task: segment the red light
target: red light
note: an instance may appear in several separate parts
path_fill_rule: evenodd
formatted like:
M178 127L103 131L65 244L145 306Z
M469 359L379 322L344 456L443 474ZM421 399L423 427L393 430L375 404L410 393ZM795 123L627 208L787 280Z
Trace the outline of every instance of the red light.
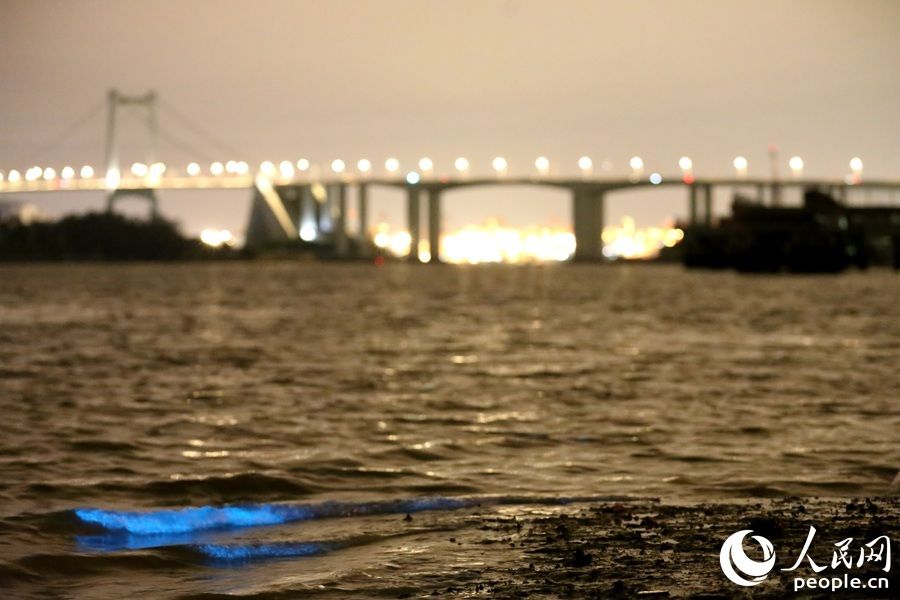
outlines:
M692 173L685 173L683 176L683 181L685 184L689 184L689 185L694 183L695 179Z

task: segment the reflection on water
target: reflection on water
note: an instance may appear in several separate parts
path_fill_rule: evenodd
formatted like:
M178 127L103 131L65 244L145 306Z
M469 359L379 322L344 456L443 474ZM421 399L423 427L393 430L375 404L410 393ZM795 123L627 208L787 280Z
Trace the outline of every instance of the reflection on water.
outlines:
M663 266L546 266L483 268L257 264L5 266L0 271L0 401L3 409L0 478L0 587L28 581L29 573L74 597L116 597L136 591L171 590L173 595L216 591L241 594L319 589L324 582L348 593L465 572L486 557L439 543L480 514L516 506L549 511L557 498L603 495L659 496L674 501L756 498L783 495L863 496L884 493L900 465L897 352L900 347L900 280L890 272L852 273L838 277L742 277L729 273L699 273ZM275 519L266 528L166 530L175 537L156 544L110 523L185 523L201 516L221 525L241 509L233 505L256 505L254 516L344 507L343 518ZM208 578L197 577L209 560L254 564ZM415 512L417 498L447 501ZM92 524L72 510L98 508Z

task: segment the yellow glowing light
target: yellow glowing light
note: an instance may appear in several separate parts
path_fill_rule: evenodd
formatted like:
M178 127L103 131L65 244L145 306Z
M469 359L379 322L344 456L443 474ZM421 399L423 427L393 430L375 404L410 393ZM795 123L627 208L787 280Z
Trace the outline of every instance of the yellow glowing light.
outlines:
M459 157L454 161L454 165L457 171L461 173L469 170L470 164L468 160L464 157Z
M70 166L65 166L61 171L60 175L63 180L71 180L75 175L75 170Z
M593 167L593 163L591 158L587 156L583 156L578 159L578 167L583 171L590 171Z
M116 189L121 181L121 175L120 171L116 168L111 168L106 172L105 181L105 185L107 189Z
M334 173L342 173L345 169L346 166L343 160L339 159L334 159L331 164L331 168Z
M544 156L539 156L535 161L535 167L540 173L545 174L549 171L550 166L550 162L548 158Z
M849 165L852 171L859 172L863 170L863 164L862 160L858 157L853 157L850 161Z
M42 176L43 172L40 166L35 166L30 168L26 171L25 178L28 182L38 180Z
M629 161L629 165L631 169L635 171L641 171L644 167L644 162L642 158L638 156L633 156Z
M684 171L690 171L693 166L692 159L686 156L684 156L679 159L678 164L680 169Z
M742 156L737 156L733 161L733 165L736 170L740 172L746 171L748 167L748 162L746 158Z
M505 158L498 156L493 159L492 164L493 169L498 172L503 172L507 170L508 164Z
M406 175L406 179L407 183L411 184L415 184L419 183L420 179L420 175L415 171L411 171Z
M230 160L225 163L225 172L233 174L237 172L237 162L233 160Z
M210 167L210 173L214 176L221 176L224 171L224 165L220 162L213 162Z
M239 161L237 164L237 168L236 170L237 174L242 175L246 175L249 170L249 164L244 161Z
M418 250L417 255L420 262L430 262L432 256L430 250L430 245L428 240L420 240L418 246Z
M399 170L400 164L397 159L392 157L393 158L388 158L385 162L385 169L390 173L395 173Z
M423 157L418 163L420 170L424 172L429 172L433 170L433 161L427 157Z
M1 170L0 172L0 182L1 184L4 180L4 174Z
M200 174L201 169L198 163L194 162L187 165L186 170L187 174L191 176L196 176Z
M13 169L8 172L7 178L10 183L15 184L21 182L21 174L17 170Z
M94 168L89 165L83 165L80 171L81 178L86 179L92 178L94 175Z
M167 168L164 163L158 162L154 162L149 168L149 175L154 178L160 178L165 173Z
M285 179L291 179L294 175L294 166L292 162L287 160L279 162L279 173L281 177Z
M371 162L367 159L363 158L357 162L357 168L359 172L364 173L369 173L372 168Z
M54 179L56 176L56 171L52 167L48 167L44 170L43 175L43 179L48 181Z
M310 162L308 159L302 158L297 161L296 165L298 170L303 171L307 171L310 167Z
M219 247L233 244L233 234L228 230L204 229L200 235L200 240L205 244L212 247Z
M262 174L270 177L275 174L276 170L274 163L270 161L263 161L260 165L259 170Z
M684 237L684 233L681 229L670 227L659 227L637 228L633 218L627 216L623 218L621 226L609 226L604 228L602 238L604 243L603 254L608 258L639 259L653 258L664 247L672 247L681 241Z
M802 171L804 167L804 163L801 157L797 156L793 156L789 161L789 165L791 169L795 175L799 175Z

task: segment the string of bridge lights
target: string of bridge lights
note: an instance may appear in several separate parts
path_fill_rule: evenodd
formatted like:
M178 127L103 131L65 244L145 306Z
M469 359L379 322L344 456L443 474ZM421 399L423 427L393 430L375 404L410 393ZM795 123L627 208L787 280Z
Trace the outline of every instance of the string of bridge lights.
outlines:
M5 172L0 169L0 182L14 186L27 182L65 182L77 179L95 180L95 169L88 164L77 170L71 166L65 166L58 171L52 167L33 166L21 173L16 168ZM302 158L294 162L286 160L277 163L263 160L256 173L270 179L292 179L297 176L320 176L319 169L307 159ZM215 178L250 175L250 165L244 161L230 160L226 162L212 162L205 171L198 162L190 162L183 171L189 177L211 176ZM129 169L132 177L152 183L161 181L168 168L162 161L149 164L134 162ZM423 156L416 164L418 170L410 170L403 176L408 184L418 184L422 179L434 176L435 165L432 159ZM863 163L859 157L854 157L849 161L850 173L844 180L849 184L859 183L862 179ZM639 181L645 175L645 162L640 156L632 156L628 162L631 180ZM678 161L682 182L689 184L694 182L693 160L684 155ZM576 163L583 177L588 178L594 175L594 162L589 156L581 156ZM732 162L737 178L745 178L748 174L749 162L744 156L736 156ZM551 162L546 156L538 156L534 162L534 168L540 177L550 176ZM497 177L508 175L509 163L503 156L496 156L490 164ZM384 161L384 171L391 177L401 177L401 162L392 156ZM353 174L343 159L333 159L329 166L335 177ZM363 177L373 175L373 164L369 159L363 158L356 162L356 174ZM795 179L803 175L804 162L800 156L792 156L787 163ZM459 176L468 176L472 166L466 157L458 157L452 165ZM109 169L104 178L107 187L116 187L124 177L117 169ZM646 178L652 184L662 183L664 177L654 170ZM612 166L604 160L603 170L608 171Z

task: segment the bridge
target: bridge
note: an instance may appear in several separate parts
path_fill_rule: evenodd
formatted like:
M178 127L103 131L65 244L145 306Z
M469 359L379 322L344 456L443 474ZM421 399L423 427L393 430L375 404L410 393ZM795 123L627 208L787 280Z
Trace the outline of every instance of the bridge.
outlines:
M602 260L602 237L606 199L615 192L658 186L677 186L685 188L688 211L687 226L711 226L713 188L754 189L758 201L778 204L784 188L818 189L846 202L850 194L865 189L900 195L900 181L862 179L862 162L856 157L850 163L853 174L836 180L802 178L796 156L791 162L792 178L747 178L745 158L737 157L734 164L738 175L732 178L696 178L689 158L679 160L680 174L665 176L655 172L645 177L641 159L631 159L632 173L627 177L594 177L588 157L580 159L581 177L564 177L548 175L549 160L542 156L534 163L538 172L532 176L507 176L505 159L495 158L493 177L471 176L466 159L457 159L455 175L433 175L431 160L423 159L418 168L401 176L396 158L386 160L387 175L373 175L370 161L362 159L352 173L341 160L333 161L329 175L319 175L304 158L297 162L263 163L253 170L244 162L212 162L206 172L194 161L181 172L154 160L159 130L156 117L157 97L152 93L130 97L111 90L106 103L108 112L106 166L101 178L91 166L54 168L31 167L23 174L15 169L0 175L0 195L39 192L69 193L90 191L106 193L109 211L121 197L136 196L144 199L151 205L151 214L157 215L156 192L162 190L246 189L253 196L246 237L248 246L295 240L332 243L337 257L366 254L372 246L368 237L369 191L376 186L404 190L406 198L406 220L411 241L409 259L417 262L419 240L426 239L431 249L429 262L439 262L441 227L442 194L450 190L480 186L541 186L565 190L570 193L577 260ZM141 109L150 139L147 163L135 163L124 174L118 159L116 124L119 111L131 108ZM346 226L351 188L358 204L359 239L352 239ZM422 214L428 218L424 233L421 226ZM225 145L208 135L218 147ZM202 129L191 123L193 129L202 133Z

